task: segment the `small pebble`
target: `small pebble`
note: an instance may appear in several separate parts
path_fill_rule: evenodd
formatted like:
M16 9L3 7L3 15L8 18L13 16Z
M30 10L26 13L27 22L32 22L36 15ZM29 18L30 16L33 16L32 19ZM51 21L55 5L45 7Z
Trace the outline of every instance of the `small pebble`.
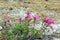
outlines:
M10 8L10 10L13 10L13 8Z
M47 1L49 0L44 0Z
M0 26L0 30L2 30L2 26Z

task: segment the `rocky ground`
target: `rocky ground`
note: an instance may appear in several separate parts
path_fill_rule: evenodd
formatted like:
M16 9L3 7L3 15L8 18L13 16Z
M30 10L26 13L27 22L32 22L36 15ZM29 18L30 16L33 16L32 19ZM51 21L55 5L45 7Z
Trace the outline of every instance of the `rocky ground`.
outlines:
M0 19L1 21L4 17L8 17L13 21L18 18L16 18L19 14L19 12L21 7L26 7L24 8L38 14L39 15L43 17L44 16L50 17L54 19L56 22L56 24L59 24L58 28L60 28L60 0L27 0L26 2L18 1L19 0L12 2L10 2L6 0L0 0ZM60 36L59 36L60 34L59 35L57 34L54 34L58 36L60 37ZM25 11L26 11L26 10L25 9Z

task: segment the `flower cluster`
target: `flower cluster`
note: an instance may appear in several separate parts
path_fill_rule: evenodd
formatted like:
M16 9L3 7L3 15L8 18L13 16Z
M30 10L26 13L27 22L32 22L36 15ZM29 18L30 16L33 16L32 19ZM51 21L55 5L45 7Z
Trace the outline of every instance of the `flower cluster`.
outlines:
M38 37L38 38L42 36L43 32L45 32L45 31L47 27L50 27L53 31L54 29L53 26L51 26L51 24L55 24L55 21L52 18L49 18L49 17L44 17L44 19L42 20L43 22L38 24L36 23L39 22L41 17L42 17L38 15L32 15L32 13L30 11L27 11L25 18L23 18L23 16L18 16L18 19L20 23L18 25L10 29L8 29L8 27L6 27L6 29L4 29L4 31L2 32L2 34L6 34L7 36L6 38L7 38L7 40L13 40L17 38L17 40L20 39L20 40L23 40L23 39L26 40L26 36L29 40L31 40L33 37ZM4 22L6 24L10 22L10 19L9 18L4 18ZM33 20L32 24L33 24L33 26L34 26L33 28L29 28L30 25L30 22ZM36 27L37 24L38 28L40 28L40 25L42 27L41 30L36 30L37 28L34 28L34 27ZM37 19L39 19L38 21ZM44 24L43 26L42 24ZM7 32L9 33L7 34ZM10 35L8 36L8 35ZM6 26L6 25L5 25ZM42 26L41 25L42 25ZM30 37L30 38L29 38Z
M29 10L26 15L25 19L30 22L30 21L34 19L34 21L35 21L41 17L39 15L35 15L33 16ZM19 20L22 21L23 21L23 17L21 16L19 16Z
M30 11L27 11L27 13L26 13L26 17L23 19L23 16L18 16L18 20L19 20L19 22L23 24L22 22L24 21L25 22L25 21L28 21L28 23L26 23L29 26L30 23L29 23L30 21L33 20L33 22L32 22L34 24L35 27L36 21L37 19L41 18L39 15L32 15ZM44 19L43 19L43 24L46 23L45 25L42 26L43 28L45 28L44 30L45 32L47 26L49 26L52 30L54 29L53 26L50 26L51 24L55 24L55 21L52 18L49 18L49 17L44 17ZM4 18L4 23L6 24L7 22L9 22L9 18ZM43 26L46 26L46 27ZM24 20L25 20L25 21ZM43 30L43 29L42 30Z
M48 25L55 24L55 21L53 19L46 17L44 17L44 22L50 24ZM54 27L50 26L49 27L53 30L53 28Z
M50 18L46 17L44 17L44 22L48 23L49 24L55 24L55 21Z

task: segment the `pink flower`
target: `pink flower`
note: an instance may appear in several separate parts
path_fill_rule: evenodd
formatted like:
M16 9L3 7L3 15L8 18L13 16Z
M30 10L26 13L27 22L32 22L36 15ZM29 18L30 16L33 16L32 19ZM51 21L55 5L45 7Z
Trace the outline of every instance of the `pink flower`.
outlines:
M18 17L21 22L23 20L22 17L22 16L20 16Z
M44 22L51 24L55 24L54 20L50 19L52 18L45 17L44 20Z
M32 18L29 14L28 16L27 14L26 19L30 21L31 19L32 21Z
M29 10L27 13L26 19L30 21L31 20L32 20L31 12Z
M49 27L53 30L55 29L51 26Z
M34 18L35 20L41 17L37 15L35 15Z
M48 20L52 20L50 19L52 18L44 17L44 22L46 22L47 24Z
M53 20L48 20L48 23L51 24L55 24L55 21Z
M28 10L27 15L31 15L31 12L29 11Z
M9 22L9 18L4 18L4 22L6 23Z

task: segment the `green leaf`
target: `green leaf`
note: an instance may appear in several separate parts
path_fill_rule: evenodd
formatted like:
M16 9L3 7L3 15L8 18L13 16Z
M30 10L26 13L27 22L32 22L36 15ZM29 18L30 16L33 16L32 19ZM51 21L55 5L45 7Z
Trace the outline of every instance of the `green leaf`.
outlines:
M15 35L9 35L7 39L10 40L14 40L15 39Z
M15 26L17 27L12 28L12 32L14 32L12 33L20 31L21 27L20 25Z
M24 36L23 34L19 36L20 40L23 40Z
M42 33L39 31L38 30L35 36L38 37L42 37Z
M31 31L32 35L30 36L34 37L37 31L36 31L33 27Z
M33 28L31 31L32 35L30 36L35 37L42 37L42 32L39 31Z
M14 35L11 31L10 33L9 31L8 36L13 35Z
M8 30L3 30L2 33L4 35L6 35L8 32Z
M29 32L29 30L24 30L23 32L26 36Z

